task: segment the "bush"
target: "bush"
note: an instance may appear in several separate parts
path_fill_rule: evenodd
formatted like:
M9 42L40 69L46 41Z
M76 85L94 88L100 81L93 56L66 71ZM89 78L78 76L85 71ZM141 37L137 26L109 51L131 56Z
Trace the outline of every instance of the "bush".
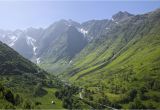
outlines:
M41 102L37 102L39 101L35 102L35 105L41 105Z
M148 91L146 87L141 87L140 90L140 91L143 95L145 92L149 92Z
M150 101L146 106L148 110L149 109L156 109Z
M155 90L159 90L160 88L160 81L159 80L155 80L153 86L154 91Z
M136 89L132 89L131 91L130 89L129 96L130 101L131 101L135 98L137 94L137 90Z
M4 105L4 108L2 109L10 109L11 110L16 108L12 105L10 104Z
M19 95L20 94L16 94L15 99L15 105L20 105L18 104L22 103L23 100L22 99Z
M140 99L136 98L134 101L134 102L129 103L129 109L146 109L146 108L142 103Z
M14 96L12 92L10 90L6 90L6 92L4 94L5 99L13 104L15 104Z
M124 95L120 101L122 103L127 103L134 100L134 99L137 95L137 90L135 89L130 90L125 96Z
M28 101L24 101L23 106L24 109L31 109L32 108L31 104L32 103Z
M4 92L4 88L0 83L0 92Z
M37 84L35 88L33 96L34 94L35 98L37 96L43 96L47 94L47 91L43 89L41 84L39 84L41 83Z

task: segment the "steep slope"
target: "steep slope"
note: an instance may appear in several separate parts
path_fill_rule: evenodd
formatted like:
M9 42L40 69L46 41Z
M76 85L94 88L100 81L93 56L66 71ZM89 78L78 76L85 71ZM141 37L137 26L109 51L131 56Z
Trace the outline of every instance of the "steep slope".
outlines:
M45 69L51 71L52 71L55 73L62 71L68 67L72 61L71 61L75 56L77 54L86 46L87 42L87 40L82 33L78 31L77 27L74 26L74 24L70 24L70 22L65 20L60 20L49 27L46 31L44 36L43 37L40 48L38 54L40 61L40 66Z
M44 79L44 76L45 78L44 74L47 74L39 68L34 64L20 56L19 54L12 49L10 48L6 45L1 42L0 43L0 70L1 68L0 72L2 75L15 74L23 74L23 72L26 73L31 72L33 74L38 75L42 75Z
M29 28L23 31L22 30L10 31L5 31L1 30L0 33L0 40L8 45L14 49L21 54L21 55L35 63L39 64L41 66L45 69L51 72L55 72L64 68L64 69L69 66L69 63L75 56L77 54L85 47L88 41L84 34L80 24L72 20L61 20L54 23L47 28L45 29L40 28L38 29L33 28ZM62 63L62 68L59 68Z
M37 29L33 28L29 28L25 30L6 31L2 30L0 30L0 41L1 41L11 47L17 51L24 57L31 60L36 57L37 53L37 50L39 45L40 39L43 34L43 29L41 28Z
M84 49L83 48L82 52L72 61L75 62L70 70L66 71L70 77L70 81L80 86L80 85L87 90L84 94L87 94L88 90L93 92L90 93L88 97L92 97L92 100L99 102L96 97L97 95L104 100L105 95L109 101L105 104L118 108L120 107L125 108L133 108L131 109L140 108L160 108L159 103L159 96L160 84L159 86L160 78L159 74L160 70L160 63L159 59L160 51L160 43L159 45L160 37L160 31L159 33L160 28L158 24L160 24L160 10L156 10L156 11L141 15L132 16L119 21L117 25L113 26L111 30L104 35L94 40Z
M0 42L0 91L0 108L8 109L17 108L22 109L22 108L26 109L37 108L62 108L61 101L60 101L55 97L53 95L51 96L57 89L52 87L57 84L57 82L54 76L51 76L43 70L38 67L30 61L24 58L15 51L2 42ZM57 102L54 106L54 107L50 105L51 100L55 99ZM48 99L45 102L45 104L43 100L46 98ZM46 102L49 105L45 105ZM38 105L35 103L39 103Z

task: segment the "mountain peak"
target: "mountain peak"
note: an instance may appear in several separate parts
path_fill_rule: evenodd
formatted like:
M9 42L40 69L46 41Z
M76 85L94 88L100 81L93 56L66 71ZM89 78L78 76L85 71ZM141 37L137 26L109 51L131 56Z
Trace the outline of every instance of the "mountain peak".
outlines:
M58 23L62 23L67 26L71 26L80 27L80 23L77 22L72 20L73 19L64 20L66 19L62 19L58 21Z
M119 11L119 12L113 15L112 18L113 20L117 21L121 21L128 18L129 17L134 16L134 15L127 12L128 11L121 12L123 11Z

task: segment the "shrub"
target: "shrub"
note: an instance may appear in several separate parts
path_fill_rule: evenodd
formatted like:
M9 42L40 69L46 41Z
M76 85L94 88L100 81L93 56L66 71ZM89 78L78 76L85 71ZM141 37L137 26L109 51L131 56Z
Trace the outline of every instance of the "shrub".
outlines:
M160 81L159 80L155 80L153 86L154 91L155 90L159 90L160 88Z
M36 101L35 104L36 105L41 105L41 102Z
M22 103L22 98L18 95L20 94L16 94L15 99L15 105L20 105L18 104Z
M48 93L47 92L47 91L43 89L41 84L39 84L41 83L37 84L35 88L34 93L33 95L36 96L43 96Z
M129 109L146 109L146 108L142 103L140 99L136 98L134 101L134 102L129 103Z
M137 94L137 90L136 89L132 89L131 91L130 89L129 96L130 101L131 101L135 98Z
M24 109L31 109L32 108L31 104L32 103L28 101L24 101L23 106Z
M147 109L156 109L152 103L150 102L146 105Z
M4 108L2 109L10 109L11 110L16 108L12 105L10 104L4 105Z
M10 90L6 90L6 92L4 94L5 99L13 104L15 104L14 96L12 92Z

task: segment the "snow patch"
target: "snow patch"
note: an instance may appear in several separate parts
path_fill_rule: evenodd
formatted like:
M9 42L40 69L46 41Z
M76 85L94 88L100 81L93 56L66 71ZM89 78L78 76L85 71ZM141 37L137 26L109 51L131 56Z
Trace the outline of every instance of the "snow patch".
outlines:
M105 29L107 30L111 29L107 27Z
M118 24L120 23L116 22L114 23Z
M40 62L40 58L37 58L36 61L37 64L41 63Z
M36 40L29 36L28 35L26 41L29 46L32 46L33 50L33 54L36 55L37 55L36 51L37 49L36 44L35 46Z
M64 22L65 25L69 27L71 26L71 24L67 22Z
M82 28L78 29L79 31L80 32L84 35L88 34L88 31Z
M17 36L10 36L11 43L9 43L10 48L11 47L14 46L14 45L18 38Z
M73 63L72 62L72 60L70 60L69 64Z

